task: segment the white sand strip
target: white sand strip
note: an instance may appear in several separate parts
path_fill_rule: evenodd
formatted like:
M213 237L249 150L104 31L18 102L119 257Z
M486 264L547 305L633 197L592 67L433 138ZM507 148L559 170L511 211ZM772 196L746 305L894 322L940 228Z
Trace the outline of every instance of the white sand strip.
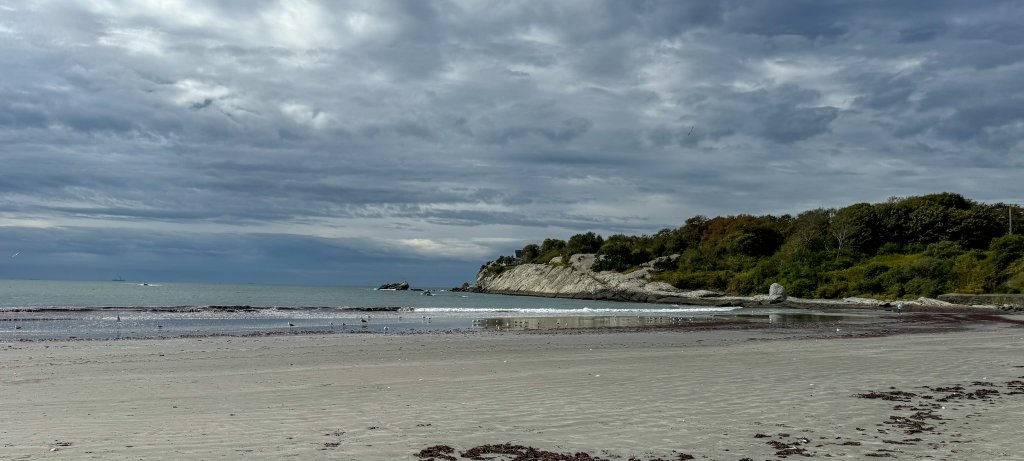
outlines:
M882 442L912 437L881 423L896 413L893 402L855 398L854 394L893 387L906 390L983 381L1002 383L1023 375L1024 330L1002 327L969 332L829 340L713 341L717 332L556 335L357 335L0 344L0 459L416 459L415 452L438 443L464 450L485 443L513 442L559 452L585 451L601 457L674 457L673 449L709 459L771 459L776 451L765 442L807 437L810 452L846 459L861 459L879 449L895 449L900 459L1022 459L1024 395L1002 395L992 400L951 403L942 412L941 434L924 434L916 445L895 445Z

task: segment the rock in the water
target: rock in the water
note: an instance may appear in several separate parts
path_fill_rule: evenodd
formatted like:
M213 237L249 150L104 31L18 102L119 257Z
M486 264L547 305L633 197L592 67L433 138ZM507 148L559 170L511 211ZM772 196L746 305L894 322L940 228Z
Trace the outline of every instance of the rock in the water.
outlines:
M399 282L387 283L381 285L376 289L381 290L409 290L410 286L408 282L404 281Z
M473 292L475 293L482 292L482 289L478 285L472 284L467 283L469 282L464 282L461 286L449 289L449 291L456 292Z
M772 283L769 289L768 298L767 298L769 303L776 303L785 301L787 297L784 287L778 283Z

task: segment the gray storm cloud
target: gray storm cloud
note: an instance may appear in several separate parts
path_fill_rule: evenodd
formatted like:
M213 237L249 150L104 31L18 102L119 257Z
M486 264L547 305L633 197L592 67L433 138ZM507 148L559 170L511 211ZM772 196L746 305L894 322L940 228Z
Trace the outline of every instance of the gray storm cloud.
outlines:
M432 282L454 283L471 278L480 262L533 241L587 231L645 233L679 225L692 214L778 213L949 190L983 201L1019 201L1022 166L1024 34L1024 5L1014 2L908 1L904 2L636 1L485 2L481 1L354 1L0 2L0 226L10 253L31 245L32 251L0 267L0 277L81 277L93 267L135 266L182 254L166 277L186 277L190 267L228 270L248 261L243 241L266 267L248 275L257 280L369 283L378 275L353 269L361 264L381 274L392 260L413 271L437 266ZM136 258L119 243L158 235Z

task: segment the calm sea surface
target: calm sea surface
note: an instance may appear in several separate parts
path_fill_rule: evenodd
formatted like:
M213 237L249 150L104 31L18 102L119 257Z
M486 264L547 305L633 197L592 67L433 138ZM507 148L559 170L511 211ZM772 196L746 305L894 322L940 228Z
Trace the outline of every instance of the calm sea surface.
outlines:
M278 334L282 333L407 332L459 329L520 329L556 327L620 326L707 316L727 312L733 308L608 302L451 292L443 289L431 289L429 295L419 291L379 291L369 287L356 287L166 283L39 281L0 280L0 342L25 340L147 338L217 335Z

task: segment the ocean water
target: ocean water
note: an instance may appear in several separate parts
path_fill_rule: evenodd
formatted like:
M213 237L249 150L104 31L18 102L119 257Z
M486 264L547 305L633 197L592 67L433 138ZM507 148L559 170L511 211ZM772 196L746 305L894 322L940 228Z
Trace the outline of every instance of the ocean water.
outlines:
M451 292L443 288L429 289L431 296L419 291L384 291L370 287L292 286L286 285L44 281L0 280L0 342L27 340L155 338L193 336L310 333L381 332L389 333L452 330L514 329L545 328L551 326L625 326L701 318L729 312L734 308L679 305L660 305Z

